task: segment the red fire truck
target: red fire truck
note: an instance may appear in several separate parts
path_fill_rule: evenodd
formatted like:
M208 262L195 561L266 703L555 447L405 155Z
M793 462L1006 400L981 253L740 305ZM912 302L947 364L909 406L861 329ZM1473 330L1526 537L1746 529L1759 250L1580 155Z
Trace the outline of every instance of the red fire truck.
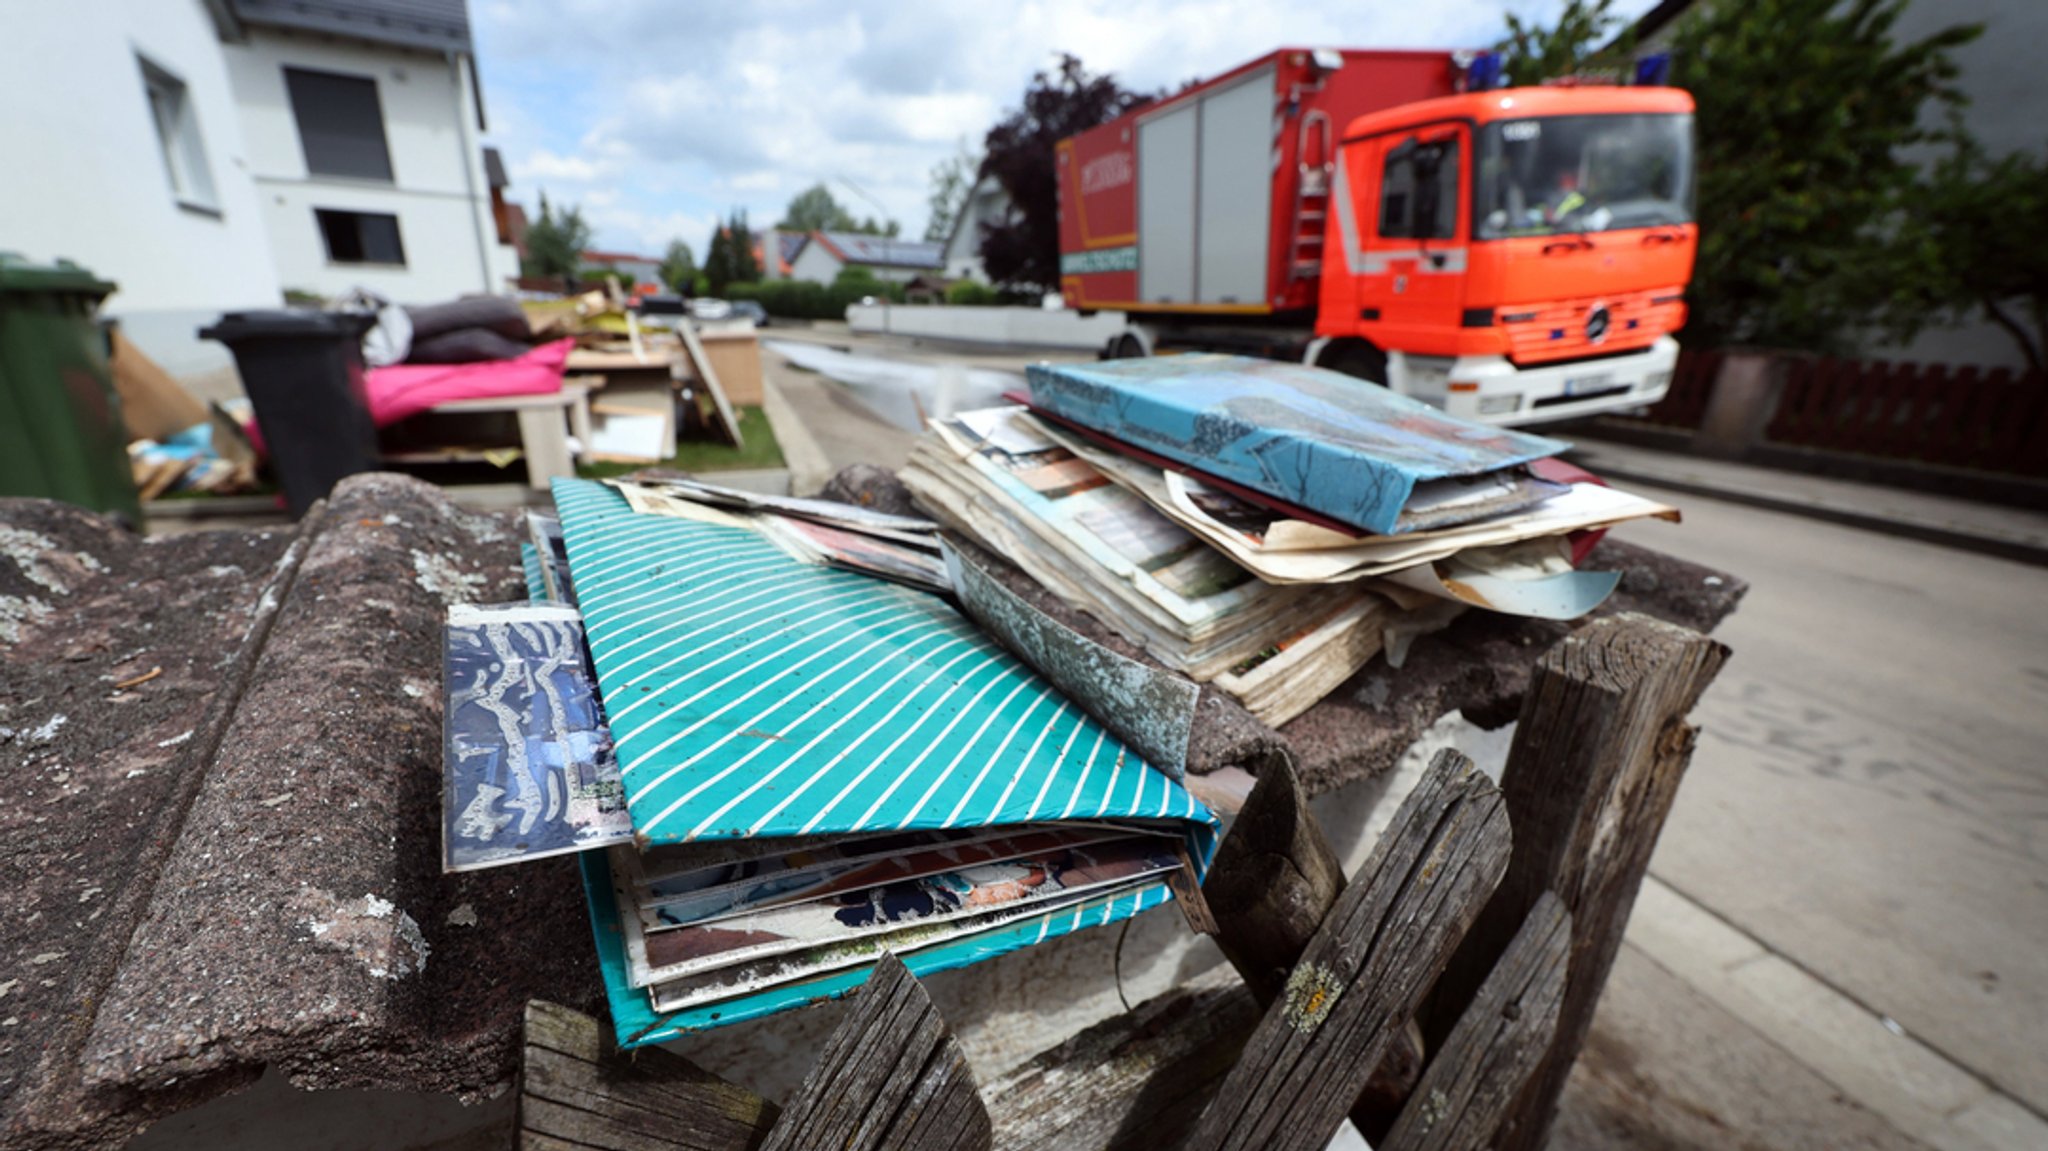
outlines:
M1683 91L1651 84L1497 88L1498 58L1441 52L1283 49L1058 144L1062 294L1071 309L1124 311L1130 322L1103 350L1107 358L1196 349L1234 351L1332 367L1484 422L1514 425L1645 405L1661 398L1671 379L1697 238L1692 209L1692 99Z

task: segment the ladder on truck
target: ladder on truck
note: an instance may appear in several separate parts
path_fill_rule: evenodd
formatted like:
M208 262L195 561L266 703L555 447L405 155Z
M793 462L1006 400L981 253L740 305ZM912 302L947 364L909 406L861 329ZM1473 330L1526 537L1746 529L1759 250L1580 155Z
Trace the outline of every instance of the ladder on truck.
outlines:
M1297 144L1298 177L1295 190L1291 247L1288 277L1289 284L1320 276L1334 163L1331 141L1331 120L1323 110L1315 109L1307 112L1301 119Z

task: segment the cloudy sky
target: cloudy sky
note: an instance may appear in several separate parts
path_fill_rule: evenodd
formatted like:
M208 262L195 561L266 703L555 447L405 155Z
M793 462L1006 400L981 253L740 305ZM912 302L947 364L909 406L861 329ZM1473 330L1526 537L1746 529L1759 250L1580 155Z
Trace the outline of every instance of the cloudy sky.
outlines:
M1499 38L1509 9L1536 21L1553 17L1562 0L1419 0L1340 3L1305 0L1122 0L1118 3L1042 0L1006 4L777 0L678 4L657 0L469 0L492 132L511 168L513 198L535 211L542 189L555 204L580 204L601 248L658 254L679 236L701 256L715 220L732 208L745 208L756 226L773 225L793 194L822 180L855 215L891 215L915 238L924 232L930 170L965 142L976 151L988 128L1018 102L1033 73L1051 66L1063 50L1139 91L1157 90L1218 73L1279 46L1480 47ZM1634 17L1654 0L1618 0L1614 10Z

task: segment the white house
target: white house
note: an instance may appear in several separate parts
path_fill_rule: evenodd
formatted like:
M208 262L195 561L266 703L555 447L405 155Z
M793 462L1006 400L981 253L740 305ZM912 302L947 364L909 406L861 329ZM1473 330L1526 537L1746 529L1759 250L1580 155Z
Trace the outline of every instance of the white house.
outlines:
M401 302L434 302L469 293L501 291L518 272L516 254L492 215L490 178L478 136L486 127L464 0L228 0L238 28L222 45L247 147L247 168L256 186L283 288L328 295L363 285Z
M247 153L221 42L236 27L226 4L190 0L103 0L92 4L9 4L0 49L0 126L0 246L41 262L67 257L120 286L104 307L135 343L175 374L190 376L225 367L231 360L223 346L197 340L196 329L226 310L279 306L280 282L256 189L246 171Z
M999 183L991 177L982 177L969 191L944 245L944 275L948 280L971 279L986 282L987 278L979 253L981 224L1004 221L1010 210L1010 200Z
M917 241L856 233L818 231L811 234L790 263L789 278L829 284L846 267L863 267L884 281L906 282L918 276L938 273L944 264L943 246L937 242Z
M329 294L362 284L402 301L441 301L466 292L503 291L517 258L494 219L479 133L484 126L463 0L97 0L74 4L9 4L0 53L0 247L42 262L67 257L120 286L104 309L145 352L179 377L201 376L231 364L225 347L196 338L196 330L225 311L280 306L288 288Z

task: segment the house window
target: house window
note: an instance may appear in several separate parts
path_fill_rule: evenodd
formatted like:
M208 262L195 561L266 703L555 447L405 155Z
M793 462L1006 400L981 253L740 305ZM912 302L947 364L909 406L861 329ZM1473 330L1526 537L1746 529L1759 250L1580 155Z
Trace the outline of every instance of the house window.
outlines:
M324 209L314 209L330 262L352 264L381 264L403 266L405 261L397 217L391 214Z
M371 79L286 67L284 75L308 171L313 174L391 183L394 179L375 81Z
M166 175L177 203L205 212L217 212L216 196L196 118L185 84L176 75L147 59L138 57L147 101Z

